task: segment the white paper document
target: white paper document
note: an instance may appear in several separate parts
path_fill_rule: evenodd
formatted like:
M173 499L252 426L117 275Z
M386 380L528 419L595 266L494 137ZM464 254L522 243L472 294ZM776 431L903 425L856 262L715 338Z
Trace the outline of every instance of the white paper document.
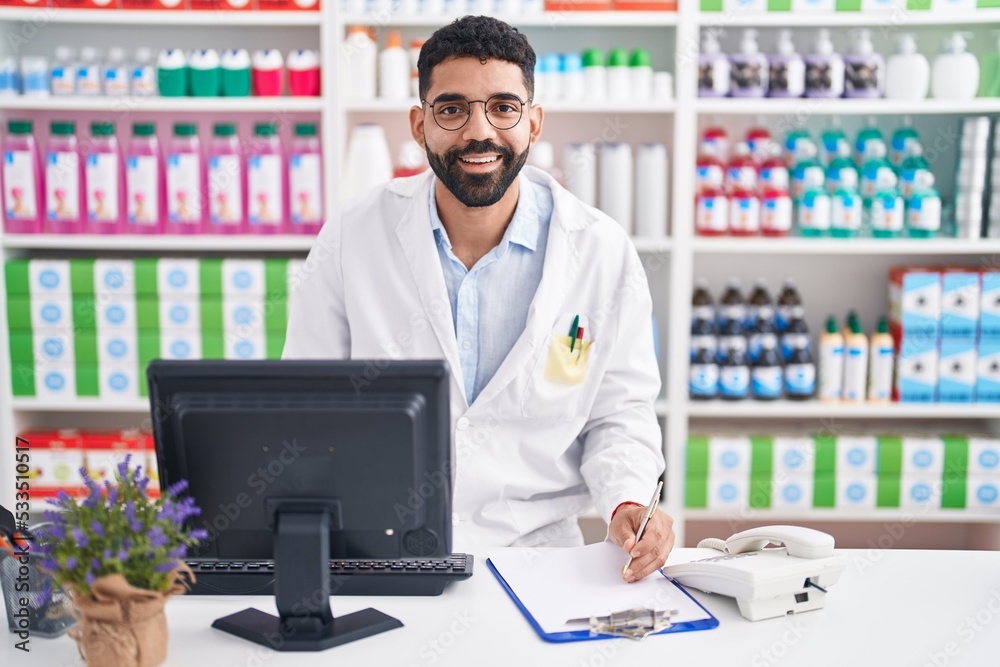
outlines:
M570 548L514 548L492 550L487 557L546 635L561 632L587 630L587 625L565 623L568 619L607 615L639 607L663 611L675 609L679 612L671 621L676 624L712 618L709 614L675 584L657 572L631 585L623 580L621 572L629 557L620 547L610 542L602 542L582 547Z

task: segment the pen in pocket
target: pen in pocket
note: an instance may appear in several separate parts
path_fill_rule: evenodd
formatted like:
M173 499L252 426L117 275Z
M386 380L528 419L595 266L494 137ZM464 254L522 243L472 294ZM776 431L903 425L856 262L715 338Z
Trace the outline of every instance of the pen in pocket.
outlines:
M584 328L580 327L577 331L576 338L575 340L579 342L577 356L576 365L579 365L580 359L581 359L584 348L583 344ZM572 344L571 349L572 351Z

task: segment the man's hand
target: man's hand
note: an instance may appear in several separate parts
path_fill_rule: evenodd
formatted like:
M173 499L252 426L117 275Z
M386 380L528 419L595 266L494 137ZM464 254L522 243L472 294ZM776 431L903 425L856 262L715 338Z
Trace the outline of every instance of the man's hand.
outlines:
M625 552L634 558L624 575L625 580L630 583L637 581L661 568L665 564L667 557L674 546L675 536L673 529L673 518L657 509L648 521L640 541L636 544L635 537L648 508L634 505L621 506L614 515L610 525L609 536L615 543L623 548Z

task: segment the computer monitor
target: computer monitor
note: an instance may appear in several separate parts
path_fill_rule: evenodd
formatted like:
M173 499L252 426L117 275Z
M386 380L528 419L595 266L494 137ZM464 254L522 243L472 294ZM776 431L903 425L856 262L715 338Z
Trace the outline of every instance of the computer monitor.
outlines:
M277 618L251 608L217 621L212 626L280 650L320 650L402 625L372 608L333 620L329 604L328 558L394 558L443 556L451 553L451 474L449 400L449 369L444 361L332 361L310 360L256 361L184 361L154 360L147 371L160 480L164 488L184 478L203 514L193 521L211 535L198 555L233 560L274 559ZM315 598L325 601L316 608L301 603Z

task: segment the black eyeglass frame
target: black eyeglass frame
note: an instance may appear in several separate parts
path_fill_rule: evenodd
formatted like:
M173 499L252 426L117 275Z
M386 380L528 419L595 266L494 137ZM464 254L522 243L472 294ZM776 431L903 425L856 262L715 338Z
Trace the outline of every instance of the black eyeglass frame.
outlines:
M484 107L484 113L488 122L496 129L502 131L511 130L519 124L525 109L529 108L534 98L530 97L522 101L518 96L512 93L498 93L484 100L467 100L463 98L443 99L436 99L434 103L430 103L425 99L421 99L421 104L431 109L431 113L438 127L446 131L459 131L468 123L471 118L474 103L482 103ZM488 103L496 98L508 101L518 101L521 106L519 117L510 127L499 127L493 122L487 109ZM465 120L460 126L452 128L442 126L434 111L434 106L452 103L463 102L469 104Z

